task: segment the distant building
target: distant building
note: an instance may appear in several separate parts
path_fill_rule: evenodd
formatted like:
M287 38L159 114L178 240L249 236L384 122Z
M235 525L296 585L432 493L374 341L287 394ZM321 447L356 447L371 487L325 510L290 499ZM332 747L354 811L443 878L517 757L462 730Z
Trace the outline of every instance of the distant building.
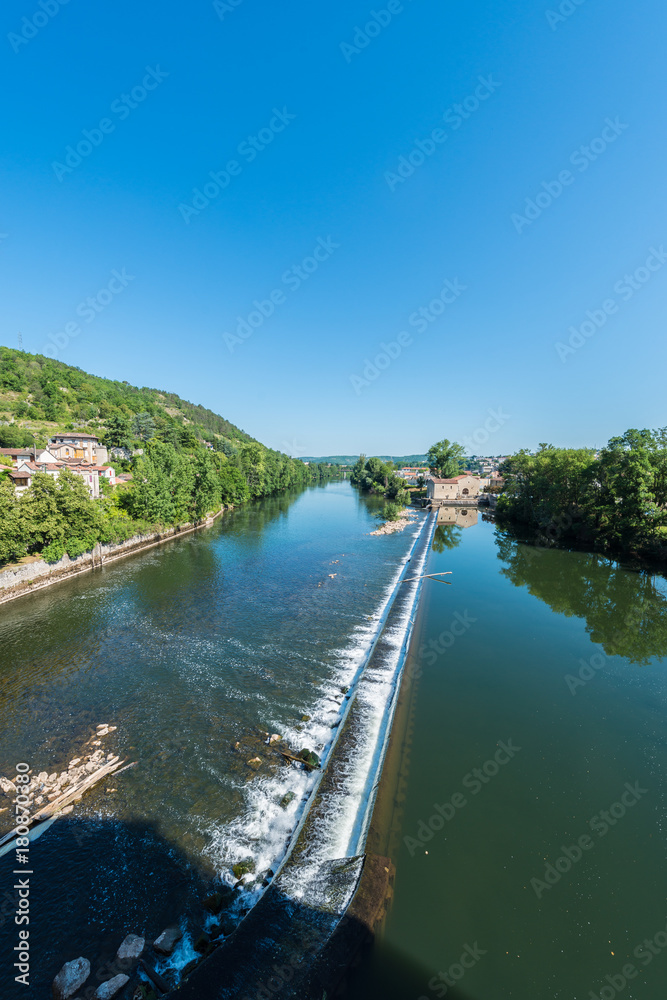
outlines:
M48 450L59 460L75 459L92 464L104 464L108 459L108 453L106 447L101 444L96 436L77 432L70 432L63 434L56 434L48 441Z
M431 478L427 481L427 495L428 499L439 501L467 499L472 499L479 496L484 486L490 485L488 479L467 474L463 474L451 479Z

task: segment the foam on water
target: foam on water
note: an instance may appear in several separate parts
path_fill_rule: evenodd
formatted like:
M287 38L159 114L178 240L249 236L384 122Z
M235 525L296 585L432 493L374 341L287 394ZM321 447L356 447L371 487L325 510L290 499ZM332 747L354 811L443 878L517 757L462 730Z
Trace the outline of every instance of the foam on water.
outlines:
M390 647L381 665L363 671L371 648L379 634L416 540L427 527L422 520L412 532L413 545L398 567L370 621L354 628L348 646L335 652L336 668L328 681L320 685L317 699L310 709L310 721L299 728L287 727L277 719L266 718L291 746L307 746L317 751L324 764L338 730L333 724L340 722L349 701L342 687L357 691L356 710L361 722L357 736L358 751L353 760L344 761L337 770L342 780L338 793L328 801L327 816L314 838L317 844L301 877L307 883L310 869L314 875L319 861L348 855L354 839L358 839L375 778L369 781L372 769L381 763L380 751L391 721L390 706L400 674L402 656L419 583L402 584L412 592L400 620L384 630L382 642ZM270 868L275 871L285 854L318 777L318 773L290 767L271 777L262 776L235 786L245 798L246 811L231 823L208 825L210 840L207 852L224 881L233 882L230 866L243 859L252 858L258 875ZM411 567L419 576L426 558L426 550ZM279 803L289 791L295 796L285 809ZM256 887L253 896L262 891Z

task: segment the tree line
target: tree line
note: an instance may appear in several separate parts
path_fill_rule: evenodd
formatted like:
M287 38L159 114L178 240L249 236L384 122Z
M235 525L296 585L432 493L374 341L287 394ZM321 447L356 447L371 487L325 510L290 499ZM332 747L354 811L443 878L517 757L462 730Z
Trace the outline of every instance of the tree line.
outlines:
M0 563L12 562L29 554L37 554L54 563L66 552L73 558L92 549L98 541L107 544L126 540L137 534L180 523L196 521L222 508L328 480L339 473L338 469L320 465L308 465L255 443L245 445L230 459L223 454L202 447L188 452L152 437L146 443L144 454L131 460L133 481L126 486L113 488L100 477L102 497L93 499L81 477L64 468L56 478L46 473L34 473L31 487L18 497L10 479L0 466Z
M624 435L611 438L607 445L598 452L588 448L565 449L542 443L537 452L523 450L507 459L500 470L505 480L504 494L498 499L497 514L500 520L520 526L564 544L577 543L608 553L664 556L667 551L667 427L656 430L628 430Z

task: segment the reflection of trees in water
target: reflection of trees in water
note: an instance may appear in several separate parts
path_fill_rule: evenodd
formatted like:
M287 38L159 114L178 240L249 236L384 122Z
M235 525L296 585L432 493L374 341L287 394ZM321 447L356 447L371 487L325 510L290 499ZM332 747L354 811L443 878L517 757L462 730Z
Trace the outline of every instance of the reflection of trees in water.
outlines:
M446 550L450 550L459 546L461 542L461 538L463 529L459 526L455 524L441 524L436 529L432 544L433 551L440 553Z
M592 640L601 645L607 655L621 655L636 663L647 664L653 657L667 656L667 599L655 586L651 574L627 570L594 553L581 553L558 549L541 549L517 541L501 531L497 531L498 557L506 564L500 572L515 586L524 587L558 613L584 619Z

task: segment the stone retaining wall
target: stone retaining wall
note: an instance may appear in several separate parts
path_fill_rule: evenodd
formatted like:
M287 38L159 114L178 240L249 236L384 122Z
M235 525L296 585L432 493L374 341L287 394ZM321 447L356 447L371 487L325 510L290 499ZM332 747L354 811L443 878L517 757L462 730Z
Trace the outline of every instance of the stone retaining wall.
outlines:
M39 590L88 571L98 568L138 551L146 549L212 524L225 508L217 513L197 523L188 523L147 534L139 534L121 543L105 545L98 543L92 551L72 559L66 554L58 562L50 564L41 559L8 566L0 571L0 604Z

